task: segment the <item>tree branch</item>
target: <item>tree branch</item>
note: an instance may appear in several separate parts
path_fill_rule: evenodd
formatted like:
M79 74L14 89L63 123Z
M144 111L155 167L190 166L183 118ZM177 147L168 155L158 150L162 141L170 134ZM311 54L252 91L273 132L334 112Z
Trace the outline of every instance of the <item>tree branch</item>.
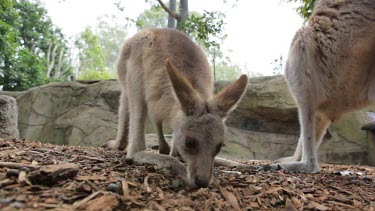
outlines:
M64 49L62 46L59 53L58 63L57 67L53 75L53 78L58 78L60 75L61 71L62 63L64 53Z
M49 78L50 78L50 75L52 70L54 66L55 60L56 51L58 46L56 45L58 44L56 44L53 49L52 52L52 57L49 64L46 65L48 65L47 74L46 76Z
M161 6L169 15L173 17L177 20L181 19L180 18L180 16L174 12L169 9L161 0L157 0Z

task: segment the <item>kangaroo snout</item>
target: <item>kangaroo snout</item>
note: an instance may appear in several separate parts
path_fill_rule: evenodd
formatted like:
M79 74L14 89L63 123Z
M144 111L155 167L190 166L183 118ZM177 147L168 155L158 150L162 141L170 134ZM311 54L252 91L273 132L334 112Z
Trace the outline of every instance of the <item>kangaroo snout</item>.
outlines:
M189 163L188 161L188 181L190 186L194 188L205 188L209 186L211 181L213 169L213 160L212 158L212 162L207 160L206 158L206 162L200 161L196 163Z
M204 188L208 187L210 183L211 178L207 179L209 178L205 178L195 177L195 184L197 187Z

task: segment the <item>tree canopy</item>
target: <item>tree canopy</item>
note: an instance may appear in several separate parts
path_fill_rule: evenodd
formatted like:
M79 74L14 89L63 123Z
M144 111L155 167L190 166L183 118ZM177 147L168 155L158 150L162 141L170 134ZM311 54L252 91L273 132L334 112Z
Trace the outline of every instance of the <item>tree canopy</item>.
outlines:
M52 80L66 80L72 69L70 65L69 58L67 54L68 49L66 40L60 29L53 25L51 20L46 11L37 1L29 0L2 0L0 4L0 84L2 84L4 90L25 90L31 87L41 85Z
M297 13L306 21L308 20L311 15L314 8L317 2L317 0L286 0L289 2L299 2L300 4L300 6L296 8Z
M76 37L75 46L78 52L78 64L77 71L79 79L106 79L115 78L115 65L120 52L121 47L126 36L127 24L121 24L118 17L106 15L97 19L97 23L94 28L88 27Z
M239 75L238 66L229 64L231 63L229 58L224 56L224 54L220 48L221 44L223 43L227 36L224 32L225 21L226 15L219 11L205 11L201 14L197 12L188 10L188 0L181 0L178 2L175 0L169 0L169 6L161 0L153 1L145 0L152 4L150 10L145 10L138 18L136 24L139 29L150 27L167 27L176 28L185 32L201 46L205 49L208 56L211 62L214 72L213 74L215 79L231 79L235 78ZM224 72L228 70L228 74ZM177 7L177 2L180 5ZM224 3L228 3L226 0Z

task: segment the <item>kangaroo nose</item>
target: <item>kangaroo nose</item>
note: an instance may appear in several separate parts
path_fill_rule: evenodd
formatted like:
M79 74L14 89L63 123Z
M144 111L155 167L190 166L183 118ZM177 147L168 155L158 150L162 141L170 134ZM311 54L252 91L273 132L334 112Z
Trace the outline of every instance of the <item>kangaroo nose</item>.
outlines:
M195 179L195 183L198 187L203 188L208 187L209 185L210 180L200 179L197 177Z

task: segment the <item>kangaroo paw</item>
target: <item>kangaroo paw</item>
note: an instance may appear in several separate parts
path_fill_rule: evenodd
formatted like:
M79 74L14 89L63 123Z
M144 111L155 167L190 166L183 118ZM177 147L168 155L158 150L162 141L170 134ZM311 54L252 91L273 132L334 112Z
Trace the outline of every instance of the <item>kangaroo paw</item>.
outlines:
M117 149L121 151L125 150L127 146L127 144L126 144L123 146L122 147L119 143L119 141L115 140L109 140L107 141L99 147L114 149Z
M159 153L162 154L169 155L170 151L170 147L167 145L161 145L160 143L159 148Z
M280 158L272 162L275 163L287 163L300 161L298 159L293 156L289 156L291 157L286 157Z
M292 162L288 163L283 163L266 165L262 167L262 170L265 171L275 171L282 170L282 169L290 173L300 172L303 173L316 173L320 172L320 169L318 164L316 164L308 162Z

